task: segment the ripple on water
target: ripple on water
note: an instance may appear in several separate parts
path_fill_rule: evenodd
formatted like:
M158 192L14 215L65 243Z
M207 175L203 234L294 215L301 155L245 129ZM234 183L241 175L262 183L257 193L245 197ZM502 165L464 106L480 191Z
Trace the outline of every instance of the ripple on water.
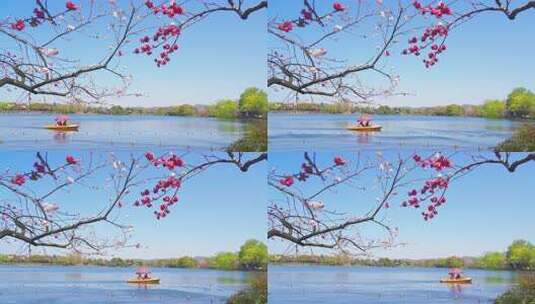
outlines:
M88 266L28 266L2 265L0 269L0 276L11 278L0 282L0 303L34 303L38 304L49 303L142 303L225 303L226 299L239 290L245 288L250 273L235 271L230 272L226 271L159 268L152 268L153 272L161 279L161 284L148 286L127 284L126 279L132 276L133 269L125 268L98 267Z
M292 151L305 149L324 150L347 150L416 149L434 149L489 150L500 142L508 138L519 123L507 120L492 120L479 118L465 117L404 116L394 115L385 116L377 115L374 118L375 123L382 125L384 129L380 132L363 133L350 131L344 129L348 122L355 120L355 115L329 114L303 114L271 113L269 117L269 138L270 150L277 151Z
M0 148L10 150L34 150L39 147L47 150L70 149L102 149L106 150L112 148L117 150L138 149L142 150L153 147L190 149L197 150L222 150L236 140L242 137L245 131L246 123L239 121L220 120L212 118L187 117L149 116L120 116L98 115L71 115L72 121L82 124L79 132L58 133L53 131L43 129L42 126L53 121L53 115L36 115L13 113L0 114Z
M417 304L456 303L463 304L490 303L500 294L506 291L510 286L514 276L511 272L503 271L466 270L467 275L474 279L474 284L468 285L448 285L437 282L444 275L445 269L427 268L396 268L325 266L299 265L272 265L269 269L269 303L281 304L286 303L294 304L309 303L344 304L355 303L365 304L378 303L404 303Z

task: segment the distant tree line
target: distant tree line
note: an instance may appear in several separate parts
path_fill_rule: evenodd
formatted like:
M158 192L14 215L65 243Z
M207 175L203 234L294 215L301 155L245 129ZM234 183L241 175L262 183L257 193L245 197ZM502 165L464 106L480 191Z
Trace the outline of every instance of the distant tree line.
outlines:
M333 265L331 266L340 265L371 266L384 267L388 267L411 266L410 262L406 260L398 259L381 258L377 259L365 259L355 258L351 256L342 254L340 255L270 255L270 263L289 264L293 263L302 264L310 264Z
M535 94L529 90L524 88L515 88L508 96L505 100L488 100L480 105L468 105L452 104L444 106L424 107L391 107L386 105L382 105L377 107L365 106L361 106L351 103L340 102L340 103L269 103L270 111L298 111L302 112L339 113L351 113L364 112L373 114L392 115L396 114L401 115L417 115L440 116L466 116L492 118L510 118L515 119L520 118L527 119L531 119L535 118Z
M502 270L535 270L535 246L529 242L524 240L515 240L508 248L506 252L488 252L479 257L458 257L454 256L442 258L426 259L391 259L387 258L371 259L361 259L346 255L275 255L269 255L270 263L279 263L283 264L292 263L306 264L339 265L371 266L382 267L425 267L448 268L461 268L459 267Z
M113 115L150 115L183 116L214 117L227 119L240 118L265 118L268 108L267 94L263 91L257 88L247 88L240 96L239 100L226 99L218 101L214 104L210 105L198 105L184 104L175 106L161 107L124 107L117 105L109 107L98 107L80 103L42 103L34 102L27 104L0 102L0 112L44 112L70 114L75 113L87 113Z
M124 259L116 257L110 259L96 258L88 258L79 254L63 255L32 255L28 256L12 255L0 255L0 264L39 264L62 265L89 265L115 267L148 266L153 267L188 268L206 268L226 270L266 270L268 259L267 246L261 242L256 240L247 240L240 248L239 252L222 252L210 257L197 258L186 256L178 258L156 259L147 260L137 259Z

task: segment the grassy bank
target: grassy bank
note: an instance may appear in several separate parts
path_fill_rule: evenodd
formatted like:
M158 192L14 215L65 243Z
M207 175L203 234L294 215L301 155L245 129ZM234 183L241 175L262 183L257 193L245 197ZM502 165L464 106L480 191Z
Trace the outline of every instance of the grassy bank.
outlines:
M268 291L267 282L267 273L263 272L256 276L252 279L248 288L241 291L232 296L227 302L227 304L263 304L267 303L267 289Z
M495 304L531 304L535 303L535 273L523 273L519 275L518 285L514 287L496 299Z
M231 152L254 152L267 151L268 142L267 129L267 120L254 120L247 124L244 136L230 145L227 150Z
M516 130L510 138L499 144L496 148L497 151L512 152L524 152L535 151L535 124L530 124L526 123Z

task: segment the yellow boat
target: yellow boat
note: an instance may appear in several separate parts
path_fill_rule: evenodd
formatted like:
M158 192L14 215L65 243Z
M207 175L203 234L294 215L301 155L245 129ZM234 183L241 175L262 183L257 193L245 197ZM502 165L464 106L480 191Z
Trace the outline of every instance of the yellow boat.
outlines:
M47 129L57 131L78 131L79 127L79 125L77 124L59 125L54 124L52 125L45 125L44 128Z
M353 131L361 131L365 132L376 131L380 131L382 128L383 127L379 125L367 126L363 126L356 124L351 124L347 125L346 129Z
M159 284L160 280L159 278L140 279L135 278L137 279L133 279L127 280L127 283L138 284Z
M441 283L456 284L470 284L472 283L472 279L467 277L464 278L456 279L445 278L440 280Z

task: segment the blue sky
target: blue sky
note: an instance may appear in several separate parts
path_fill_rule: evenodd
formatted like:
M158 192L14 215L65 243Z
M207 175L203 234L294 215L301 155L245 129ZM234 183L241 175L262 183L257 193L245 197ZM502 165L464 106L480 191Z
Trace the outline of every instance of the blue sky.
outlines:
M130 54L135 46L131 44L123 50L129 55L121 58L121 66L125 65L129 73L133 75L133 84L130 91L140 92L149 96L140 98L128 97L108 101L123 105L141 105L145 106L168 105L184 103L207 104L223 98L237 98L245 88L253 86L264 88L266 75L265 60L265 9L250 16L248 20L242 20L234 13L216 13L185 31L179 41L181 48L171 59L171 63L162 69L158 69L150 57ZM88 45L86 40L78 36L70 41L63 41L58 45L62 54L68 53L71 58L83 58L94 59L99 50L106 50L106 45L99 45L94 42ZM26 1L6 0L1 3L2 18L9 16L27 16L32 14L35 1ZM104 84L114 80L107 74L99 75L98 82ZM6 99L7 94L6 90L0 90L0 99ZM6 42L3 34L0 38L0 46L4 46ZM249 0L245 4L256 3ZM162 24L153 21L153 25ZM125 0L116 1L123 4ZM104 29L100 24L97 28Z
M447 42L448 50L441 55L439 64L427 71L421 61L413 56L400 56L401 51L407 44L405 38L393 49L387 63L401 79L399 90L411 94L407 96L399 96L376 100L379 104L421 106L455 103L478 104L487 99L504 98L513 88L523 86L535 91L535 62L532 57L535 50L535 41L532 37L531 29L535 27L535 10L529 10L517 16L516 20L510 21L503 14L493 13L482 14L451 33ZM359 56L368 54L369 46L374 49L375 45L363 45L363 41L345 33L338 42L330 42L325 45L329 53L338 58L363 58ZM270 2L269 18L278 17L279 20L295 17L302 8L302 1L292 1L274 0ZM272 99L279 99L286 96L270 91ZM365 76L361 79L375 84L376 79ZM340 1L348 4L349 8L354 8L354 1ZM332 1L318 2L320 7L324 4L329 7ZM273 37L268 42L270 46L274 45ZM384 1L386 5L398 1Z
M407 258L425 258L455 255L464 256L476 256L488 251L505 251L508 245L515 239L525 239L535 243L535 223L532 218L535 211L533 200L535 190L532 185L535 163L531 162L511 174L501 166L493 165L482 167L451 184L447 197L448 203L439 210L439 216L430 222L424 222L418 210L399 207L402 197L393 200L386 214L392 226L399 228L400 233L396 241L407 245L386 250L380 249L373 252L376 257ZM371 205L365 202L374 202L379 195L373 183L374 172L359 179L358 185L366 187L365 191L343 186L321 198L331 210L344 211L352 211L357 216L362 209L368 211ZM296 172L303 160L302 153L270 153L270 167L277 168L278 172ZM318 163L331 164L334 155L340 155L354 163L358 154L344 153L340 154L330 153L317 153ZM288 244L277 241L269 241L271 253L286 251ZM459 153L453 157L455 164L468 164L470 155ZM362 159L375 159L375 153L366 152L361 154ZM396 159L399 155L393 151L383 155L388 159ZM277 192L269 189L269 199L280 198ZM372 236L377 230L364 230ZM310 249L302 249L301 252L309 252ZM312 191L307 185L304 190ZM404 189L400 194L406 197ZM415 175L422 178L428 175Z
M117 256L142 258L175 257L184 255L207 256L222 251L236 251L247 239L256 239L265 241L266 227L265 179L266 161L255 166L252 166L249 172L243 173L233 166L225 165L211 168L184 184L180 192L180 202L171 208L171 214L163 220L157 221L149 209L131 206L135 194L131 196L119 213L122 223L135 225L131 243L139 243L146 248L139 249L129 248L117 252ZM91 189L76 187L69 192L63 192L49 200L60 203L62 210L90 214L94 214L97 207L106 204L110 196L103 188ZM1 171L10 168L14 171L28 170L35 159L35 153L17 152L0 152L0 159L9 160L9 164L3 163ZM102 187L112 170L106 169L89 180L88 184ZM19 242L7 246L3 239L0 243L0 252L8 252L27 253ZM56 152L47 154L52 164L63 163L67 153ZM97 226L96 231L101 236L111 235L115 230L107 226ZM72 153L87 164L91 153ZM109 157L109 153L93 153L93 160L103 160ZM185 161L198 162L200 155L190 154L185 157ZM116 153L118 159L129 160L130 153ZM44 191L45 187L38 186L31 190ZM156 171L148 171L146 176L155 176ZM42 252L34 248L33 253ZM47 249L48 254L56 251ZM134 193L142 191L140 187ZM7 194L0 192L0 197Z
M535 67L531 55L535 50L535 40L526 38L531 36L530 29L535 26L534 10L519 15L515 21L509 21L503 15L494 13L482 14L451 34L448 42L449 48L442 56L440 64L428 71L423 66L419 60L413 57L401 57L397 48L387 62L401 78L400 91L408 92L410 96L399 96L376 100L380 104L418 106L457 103L477 104L488 98L503 98L515 87L522 86L535 90L535 77L532 72ZM265 23L267 14L263 11L252 15L246 22L231 14L216 14L189 29L180 39L181 49L172 59L172 63L164 69L157 69L148 57L128 55L122 58L121 65L128 66L128 72L135 76L131 90L144 93L149 97L125 97L111 102L123 105L167 105L183 103L210 103L222 98L236 98L244 88L251 86L265 87L266 68L265 62L266 44ZM5 0L1 3L3 16L21 16L31 14L34 1ZM301 10L301 1L272 0L270 4L270 16L280 15L284 17L293 16ZM365 48L358 39L346 39L342 47L329 46L330 52L346 58L356 55ZM62 43L73 57L93 57L96 49L88 47L81 38ZM101 75L98 81L109 82L110 75ZM13 97L3 89L0 96L4 99ZM279 99L281 95L271 94L274 100ZM6 43L1 37L0 46Z

